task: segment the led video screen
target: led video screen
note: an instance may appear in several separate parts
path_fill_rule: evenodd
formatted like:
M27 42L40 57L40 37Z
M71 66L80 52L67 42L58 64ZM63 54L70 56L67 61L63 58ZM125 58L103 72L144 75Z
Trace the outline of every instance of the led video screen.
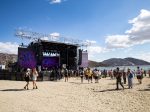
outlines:
M59 67L59 57L43 57L42 64L43 69L44 68L48 68Z

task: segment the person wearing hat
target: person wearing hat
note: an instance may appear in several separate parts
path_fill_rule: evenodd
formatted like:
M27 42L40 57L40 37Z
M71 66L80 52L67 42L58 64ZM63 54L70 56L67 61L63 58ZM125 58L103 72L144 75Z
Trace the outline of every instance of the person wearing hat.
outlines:
M30 69L28 68L29 69L25 70L24 78L27 83L24 88L25 89L29 90L28 85L29 85L30 75Z

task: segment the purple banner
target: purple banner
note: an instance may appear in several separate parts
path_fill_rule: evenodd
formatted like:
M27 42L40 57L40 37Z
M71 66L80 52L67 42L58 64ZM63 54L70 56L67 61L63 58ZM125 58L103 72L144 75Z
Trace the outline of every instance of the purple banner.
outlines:
M18 63L20 67L27 68L31 68L31 69L36 67L36 62L35 53L31 50L27 48L18 48Z

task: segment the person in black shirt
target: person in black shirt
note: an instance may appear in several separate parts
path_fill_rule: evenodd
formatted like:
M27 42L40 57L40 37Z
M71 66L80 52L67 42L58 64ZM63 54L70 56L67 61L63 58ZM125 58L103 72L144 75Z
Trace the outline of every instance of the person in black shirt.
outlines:
M122 73L123 75L123 79L125 85L126 83L126 79L127 75L124 69Z
M25 69L24 78L27 83L24 88L25 89L29 90L28 89L30 88L28 88L30 77L30 69L27 69L26 71Z
M116 90L119 90L119 83L122 87L124 91L124 87L121 81L121 78L122 74L119 70L119 67L117 67L116 74Z
M79 67L79 72L81 79L81 83L83 83L84 71L82 66L80 69Z

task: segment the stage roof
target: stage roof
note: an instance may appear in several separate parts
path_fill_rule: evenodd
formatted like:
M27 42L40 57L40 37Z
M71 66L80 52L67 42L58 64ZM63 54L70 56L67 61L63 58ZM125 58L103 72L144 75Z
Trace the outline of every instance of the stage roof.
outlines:
M80 45L79 44L75 44L65 43L55 41L51 41L39 40L40 41L32 42L30 43L29 46L34 44L38 44L44 46L55 46L68 47L66 46L71 47L80 47Z

